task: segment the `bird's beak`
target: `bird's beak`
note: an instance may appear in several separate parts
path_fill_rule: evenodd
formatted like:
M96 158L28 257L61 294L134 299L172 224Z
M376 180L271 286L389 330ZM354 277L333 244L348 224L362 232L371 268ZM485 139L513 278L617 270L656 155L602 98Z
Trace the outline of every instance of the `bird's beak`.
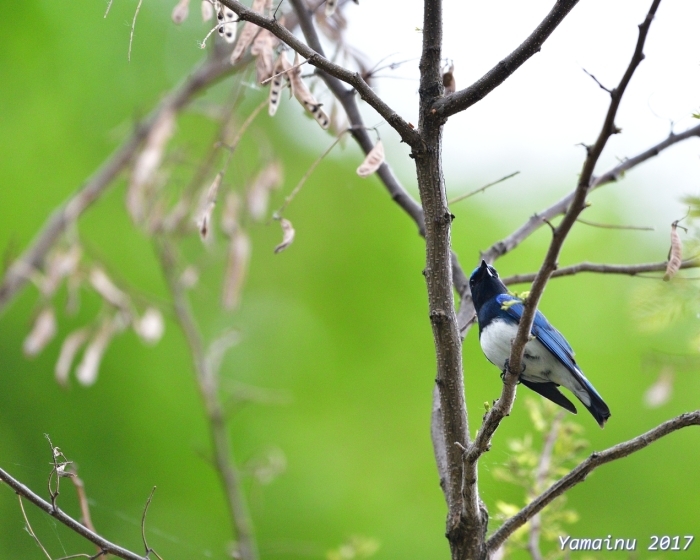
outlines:
M486 260L482 260L481 267L480 265L481 270L485 270L486 272L490 276L492 276L491 272L488 265L485 261Z

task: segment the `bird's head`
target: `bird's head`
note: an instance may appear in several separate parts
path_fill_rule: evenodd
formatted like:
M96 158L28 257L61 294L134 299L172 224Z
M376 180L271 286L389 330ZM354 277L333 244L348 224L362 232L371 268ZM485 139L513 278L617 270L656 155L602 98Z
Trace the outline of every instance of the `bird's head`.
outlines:
M478 313L482 305L497 295L508 292L507 288L501 281L495 268L489 265L482 259L481 265L472 272L469 282L475 308Z

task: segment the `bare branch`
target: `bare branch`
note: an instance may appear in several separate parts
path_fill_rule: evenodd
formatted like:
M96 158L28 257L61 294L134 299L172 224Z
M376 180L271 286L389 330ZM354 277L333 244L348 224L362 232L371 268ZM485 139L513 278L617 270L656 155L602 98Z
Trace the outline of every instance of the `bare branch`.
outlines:
M626 265L601 264L585 262L565 267L559 268L552 273L550 277L553 278L573 275L584 272L591 272L595 273L628 275L633 276L644 273L652 272L665 271L668 263L664 262ZM526 274L515 275L501 279L507 285L512 284L529 283L534 281L537 273L530 273ZM692 259L682 262L680 268L682 269L695 268L700 267L700 260L696 259Z
M584 73L586 73L589 77L593 79L594 82L603 90L612 95L612 94L611 90L604 86L593 74L589 72L584 68L583 69Z
M448 202L451 205L455 203L468 198L478 193L483 192L489 188L507 180L508 179L518 175L521 171L516 171L497 180L489 183L481 187L463 195L456 197Z
M82 214L86 209L100 197L118 175L128 164L152 129L157 124L164 113L181 109L191 101L193 97L223 77L240 69L244 63L232 67L227 56L214 56L206 61L156 107L145 121L135 129L131 135L79 190L54 211L32 243L7 271L0 286L0 314L17 291L25 285L31 272L41 267L46 255L57 240Z
M441 118L446 119L455 114L468 108L482 99L502 83L533 55L540 51L542 45L578 2L578 0L557 0L553 8L530 36L510 54L469 87L437 100L432 108Z
M103 538L60 510L58 507L54 508L52 504L46 501L32 491L4 470L0 468L0 480L4 482L9 486L19 495L25 498L39 508L53 517L79 535L98 546L100 550L126 560L147 560L149 559L121 547Z
M511 411L515 397L517 381L519 377L525 346L529 339L538 304L550 275L556 269L558 256L565 240L579 215L585 207L586 199L595 166L610 136L618 132L614 122L624 92L635 70L644 57L643 48L647 34L660 0L654 0L643 23L639 27L639 36L630 62L618 86L611 95L611 101L602 127L595 144L589 150L571 202L562 221L553 231L552 240L542 265L536 276L528 297L524 303L524 308L516 336L512 343L510 357L503 376L504 382L501 396L486 415L474 441L464 455L464 485L471 485L476 479L478 457L490 449L491 439L501 422Z
M601 465L626 457L646 447L655 441L671 433L686 427L700 424L700 410L678 416L663 423L651 430L626 442L621 443L601 452L595 452L514 516L506 521L492 536L487 543L487 552L493 552L516 530L556 498L586 479L587 475Z
M618 224L607 224L595 222L588 221L578 217L577 222L594 227L605 229L631 230L640 231L655 231L655 228L650 226L616 225Z
M528 221L506 238L496 243L482 253L482 258L491 264L500 257L514 249L531 234L544 224L546 220L550 220L566 211L574 197L574 190L550 207L532 216ZM666 149L678 143L693 137L700 137L700 123L679 134L671 134L667 138L633 157L627 159L608 171L593 179L589 188L589 192L601 186L617 181L629 170L659 154Z
M378 112L399 134L404 142L413 147L420 145L420 135L374 92L358 72L353 72L326 59L322 54L322 50L311 47L302 42L285 27L272 18L268 18L248 8L236 0L221 0L221 3L233 10L238 16L240 20L252 22L262 28L266 29L306 59L309 64L350 85L359 93L360 97ZM297 3L292 2L299 18L302 29L306 35L303 21L303 15L297 8ZM307 8L302 5L302 12L308 12Z
M535 475L535 484L534 488L535 492L541 492L550 469L551 461L554 448L559 432L564 415L563 411L557 413L553 420L549 431L545 439L542 451ZM533 560L544 560L539 545L541 529L541 521L539 513L530 518L530 532L527 546Z
M159 249L162 269L173 300L175 314L192 356L196 379L207 417L214 456L214 463L226 496L233 532L237 539L238 551L242 560L257 560L258 553L250 517L243 493L241 478L235 463L229 443L230 439L225 419L225 414L218 397L218 373L213 370L207 357L203 342L178 273L174 248L163 240Z

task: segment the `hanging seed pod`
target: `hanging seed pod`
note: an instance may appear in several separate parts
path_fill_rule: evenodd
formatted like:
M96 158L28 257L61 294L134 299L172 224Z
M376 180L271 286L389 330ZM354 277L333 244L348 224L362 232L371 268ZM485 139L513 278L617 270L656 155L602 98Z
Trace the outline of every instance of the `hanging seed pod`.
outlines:
M250 259L251 249L250 239L244 230L238 229L234 234L230 242L227 268L224 280L222 299L223 306L228 310L232 310L236 308L240 301L240 297L247 273Z
M116 330L111 319L105 319L96 334L90 341L86 349L82 359L76 370L76 378L82 385L87 386L94 384L97 378L101 361L105 351Z
M676 275L680 268L682 261L682 243L677 230L678 226L678 222L676 221L671 224L671 244L667 266L665 274L663 278L664 281L668 281Z
M76 354L86 341L89 335L89 328L84 328L73 332L65 338L55 368L55 376L58 383L63 386L67 384L70 371Z
M279 55L273 68L273 75L276 76L272 79L269 96L269 107L268 111L270 116L274 116L278 109L281 97L281 92L285 82L289 83L290 82L288 74L282 73L290 69L291 65L288 60L285 52L283 50Z
M279 162L275 161L266 166L255 178L248 191L247 200L248 212L254 221L260 221L265 217L268 207L270 192L275 189L279 188L282 182L282 168Z
M385 155L383 145L381 140L379 140L368 154L362 164L358 167L356 172L360 177L365 178L374 173L381 165L385 159Z
M143 342L150 345L156 344L162 337L165 329L163 317L159 310L152 307L148 307L140 318L135 318L132 322L133 329Z
M229 8L217 2L218 6L217 13L217 19L219 24L217 30L218 34L228 43L234 43L236 39L237 23L236 14Z
M316 120L323 129L327 129L330 123L330 120L304 82L301 77L301 72L298 53L297 53L293 68L288 72L293 95L302 105Z
M205 22L211 20L214 14L214 8L212 4L209 0L202 0L201 5L201 10L202 20Z
M325 13L326 17L330 17L335 13L337 6L337 0L326 0Z
M34 322L32 329L23 342L23 351L26 356L31 357L38 355L53 338L56 333L56 322L54 310L51 306L47 306L39 313Z
M179 25L186 20L189 14L189 6L190 0L180 0L176 5L173 10L171 16L174 23Z
M205 241L209 238L211 227L211 219L213 211L216 205L216 201L220 184L222 179L222 174L218 173L208 190L200 211L200 214L197 220L197 226L202 240Z
M274 65L274 48L276 41L274 36L268 30L261 29L253 42L251 49L251 53L256 59L256 67L258 83L262 83L273 75Z
M281 243L275 247L274 252L275 254L279 253L289 247L293 241L295 236L295 231L293 227L291 222L286 219L283 218L279 219L283 234L283 239Z
M442 76L444 91L445 95L453 93L456 91L456 84L453 72L454 72L454 65L455 64L451 63L446 69Z
M106 273L102 269L95 267L90 272L89 280L96 292L106 301L114 307L125 308L129 305L129 297L114 284Z
M232 64L238 62L243 55L245 51L252 43L257 34L260 29L258 26L250 22L246 22L243 27L230 58ZM262 14L265 4L265 0L254 0L251 6L252 11Z

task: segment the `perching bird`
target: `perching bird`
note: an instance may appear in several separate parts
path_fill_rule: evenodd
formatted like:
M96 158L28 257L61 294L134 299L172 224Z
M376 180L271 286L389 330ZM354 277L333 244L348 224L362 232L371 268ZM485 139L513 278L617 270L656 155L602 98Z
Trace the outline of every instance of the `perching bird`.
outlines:
M569 389L584 405L602 428L611 414L608 407L577 365L574 359L574 352L562 334L549 323L543 314L537 311L531 331L531 340L526 343L519 382L574 414L578 411L572 402L558 390L559 385ZM481 348L490 362L504 371L524 308L522 301L510 294L493 267L482 260L481 265L474 270L470 278L470 286L479 326L479 336Z

